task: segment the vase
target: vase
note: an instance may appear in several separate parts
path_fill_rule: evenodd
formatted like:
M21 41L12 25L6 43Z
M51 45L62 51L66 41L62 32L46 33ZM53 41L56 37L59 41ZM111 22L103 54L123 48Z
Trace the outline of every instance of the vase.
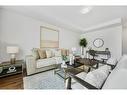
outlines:
M82 56L83 54L83 47L80 48L81 52L80 50Z
M70 60L69 64L72 65L74 64L74 61L75 57L74 56L70 56Z
M67 68L67 66L64 60L63 59L61 66L63 68Z
M82 55L86 56L86 48L83 48L84 51L83 52L84 54Z
M82 47L81 48L81 58L85 58L86 54L86 48Z
M63 59L62 64L63 65L65 65L65 61Z

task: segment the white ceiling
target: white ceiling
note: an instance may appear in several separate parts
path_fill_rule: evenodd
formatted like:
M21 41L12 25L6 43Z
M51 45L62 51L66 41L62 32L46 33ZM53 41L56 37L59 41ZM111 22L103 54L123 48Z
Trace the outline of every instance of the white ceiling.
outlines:
M52 24L69 29L73 31L82 32L84 32L85 28L88 28L104 22L112 20L118 18L122 17L126 17L127 15L127 6L93 6L93 8L89 13L85 14L81 14L80 11L83 7L84 6L12 6L10 7L2 7L5 9L11 10L25 15L33 17L37 19L42 20L51 24Z

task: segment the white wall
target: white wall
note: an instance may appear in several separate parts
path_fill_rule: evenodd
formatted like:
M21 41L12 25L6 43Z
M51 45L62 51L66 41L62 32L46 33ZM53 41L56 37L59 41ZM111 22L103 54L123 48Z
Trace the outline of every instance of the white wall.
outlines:
M122 38L123 36L122 40L123 38L123 43L122 48L123 46L123 52L121 53L126 54L127 54L127 26L125 27L123 27L123 34Z
M123 54L127 54L127 17L124 17L122 20L123 29L122 36L122 47L123 51L122 52Z
M2 10L1 8L0 15L0 51L1 57L0 55L0 60L4 61L9 60L9 56L6 52L6 46L11 45L15 45L19 46L20 50L19 54L17 55L19 60L25 57L25 55L30 54L30 50L35 47L40 47L40 26L46 26L54 28L59 29L60 33L60 43L59 47L62 48L67 48L69 49L73 47L79 47L78 44L79 39L80 37L80 33L78 33L57 27L43 22L32 18L31 17L23 16L23 15L12 12L6 10Z
M111 52L112 57L114 57L118 59L119 59L122 54L122 26L112 26L114 27L109 27L102 29L97 30L92 32L84 33L86 34L81 35L81 37L85 37L88 41L88 47L92 47L92 49L99 50L105 50L105 48L109 48L109 49ZM100 38L104 40L104 46L100 48L98 48L94 47L93 42L96 38Z

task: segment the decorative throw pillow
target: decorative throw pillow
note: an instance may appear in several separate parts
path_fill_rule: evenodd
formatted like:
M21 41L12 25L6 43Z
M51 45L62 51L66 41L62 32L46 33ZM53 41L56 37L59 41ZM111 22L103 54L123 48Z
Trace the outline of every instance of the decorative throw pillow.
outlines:
M65 49L61 49L61 55L65 56L69 56L69 50Z
M50 49L52 53L52 57L55 57L55 53L56 49Z
M68 49L67 50L67 55L68 57L70 53Z
M66 49L61 49L61 55L66 56L67 56L67 52Z
M46 50L46 56L47 58L51 58L52 56L52 51L50 50Z
M41 59L47 58L46 57L46 51L44 50L38 49L38 52Z
M40 58L38 51L38 48L33 48L32 51L32 55L36 60Z
M106 65L101 67L100 68L88 73L85 78L85 81L98 88L102 88L101 87L108 76L109 75L110 67Z
M55 56L56 57L61 57L61 50L57 50L54 52Z

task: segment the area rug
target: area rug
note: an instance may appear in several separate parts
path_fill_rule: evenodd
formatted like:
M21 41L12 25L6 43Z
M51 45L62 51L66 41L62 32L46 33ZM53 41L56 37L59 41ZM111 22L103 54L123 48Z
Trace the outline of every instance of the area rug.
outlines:
M49 71L48 71L40 73L30 76L24 77L23 79L24 85L24 89L65 89L65 84L64 79L63 79L59 76L56 74L54 74L53 70Z

